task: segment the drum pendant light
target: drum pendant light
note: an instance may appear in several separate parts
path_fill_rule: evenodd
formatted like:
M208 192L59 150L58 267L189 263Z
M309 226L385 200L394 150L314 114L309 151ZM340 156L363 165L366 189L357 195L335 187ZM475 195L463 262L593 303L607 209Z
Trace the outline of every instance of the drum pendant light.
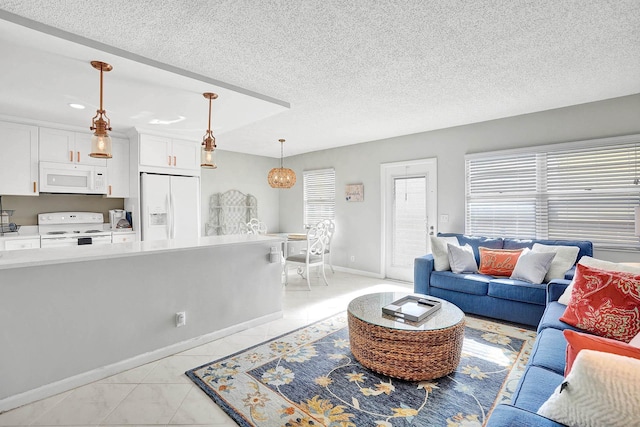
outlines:
M213 160L213 154L216 147L215 138L211 130L211 112L212 100L217 98L219 96L214 93L203 93L203 96L209 100L209 106L208 127L206 132L203 137L201 153L201 167L203 168L214 169L218 167Z
M273 188L282 188L287 189L293 187L296 181L296 176L294 171L290 169L283 167L283 147L284 139L278 139L281 144L281 152L280 167L271 169L268 175L268 181L269 185Z
M112 142L110 137L107 132L112 130L110 123L110 119L106 116L106 112L103 108L103 73L111 71L114 68L109 64L99 61L91 61L91 65L96 69L100 71L100 101L99 108L92 120L92 125L89 130L95 131L93 136L91 139L91 153L88 155L91 157L108 159L112 158Z

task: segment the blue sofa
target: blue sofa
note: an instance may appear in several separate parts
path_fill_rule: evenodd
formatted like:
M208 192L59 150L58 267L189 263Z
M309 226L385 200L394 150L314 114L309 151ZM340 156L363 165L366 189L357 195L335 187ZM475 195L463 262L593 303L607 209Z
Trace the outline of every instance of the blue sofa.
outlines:
M474 314L537 327L545 309L546 297L546 284L533 284L523 281L477 274L457 274L450 271L435 271L433 257L430 253L414 260L414 292L438 297L453 303L466 313ZM587 241L549 240L524 240L508 238L491 238L451 233L443 233L438 236L450 237L455 236L461 245L469 244L473 248L477 263L479 264L479 246L495 249L508 249L531 248L534 243L548 245L579 246L578 260L583 256L593 256L593 244ZM575 266L565 274L565 278L570 280L573 276Z
M502 427L506 426L523 427L537 426L542 427L562 427L563 425L536 414L541 405L551 396L556 388L563 382L566 356L566 349L567 343L562 332L565 328L585 332L575 328L559 320L567 307L557 301L569 284L569 280L557 279L549 282L547 289L547 305L537 329L537 336L528 363L512 397L511 404L500 404L495 407L485 427Z

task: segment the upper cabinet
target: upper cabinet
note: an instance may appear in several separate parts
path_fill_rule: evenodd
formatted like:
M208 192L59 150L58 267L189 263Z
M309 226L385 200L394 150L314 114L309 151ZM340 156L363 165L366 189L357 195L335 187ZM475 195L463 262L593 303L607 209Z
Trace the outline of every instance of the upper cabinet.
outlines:
M22 195L35 196L39 195L38 176L38 127L4 122L0 122L0 195Z
M164 169L166 173L176 173L170 170L190 171L195 174L200 174L200 144L193 141L187 141L163 137L144 134L139 134L139 162L141 170L148 169L148 170L160 168Z
M103 158L94 158L89 156L91 149L91 134L87 134L63 130L46 128L40 127L39 152L40 161L44 161L62 163L75 163L87 165L107 166L107 160Z
M112 158L107 161L107 176L108 180L107 197L118 198L126 198L130 196L130 165L129 140L112 137Z

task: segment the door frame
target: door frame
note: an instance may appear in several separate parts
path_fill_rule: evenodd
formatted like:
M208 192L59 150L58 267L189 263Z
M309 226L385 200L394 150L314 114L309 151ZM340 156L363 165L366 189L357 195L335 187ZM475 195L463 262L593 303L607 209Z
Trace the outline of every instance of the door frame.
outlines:
M437 210L438 189L437 180L437 157L433 157L400 162L380 163L380 170L381 212L381 242L380 255L381 263L380 270L383 278L387 278L387 228L388 213L387 205L389 190L388 186L389 184L388 178L400 175L390 175L393 168L404 168L408 172L408 176L418 176L420 173L411 173L410 168L418 166L423 166L435 169L434 176L427 179L427 192L433 194L427 198L431 198L433 203L427 203L427 216L429 220L429 226L433 226L433 232L436 236L438 231Z

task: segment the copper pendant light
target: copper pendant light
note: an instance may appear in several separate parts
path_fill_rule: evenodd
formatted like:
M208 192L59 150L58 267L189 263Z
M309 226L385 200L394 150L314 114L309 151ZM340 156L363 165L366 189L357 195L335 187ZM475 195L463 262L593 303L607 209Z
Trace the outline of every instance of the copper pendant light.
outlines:
M110 137L107 132L112 130L110 123L110 119L106 116L106 112L103 108L103 73L111 71L114 68L109 64L99 61L91 61L91 65L96 69L100 71L100 101L99 108L92 120L92 125L89 130L95 131L93 136L91 139L91 150L90 157L108 159L112 158L112 142Z
M283 167L283 143L286 141L283 139L278 139L281 144L281 152L280 167L271 169L268 175L268 181L269 185L273 188L282 188L287 189L293 187L296 181L296 176L294 171L290 169Z
M203 168L214 169L218 167L213 160L213 154L216 147L215 138L211 130L211 112L212 100L217 99L218 95L214 93L207 92L202 95L209 100L209 110L208 129L203 137L201 155L201 167Z

